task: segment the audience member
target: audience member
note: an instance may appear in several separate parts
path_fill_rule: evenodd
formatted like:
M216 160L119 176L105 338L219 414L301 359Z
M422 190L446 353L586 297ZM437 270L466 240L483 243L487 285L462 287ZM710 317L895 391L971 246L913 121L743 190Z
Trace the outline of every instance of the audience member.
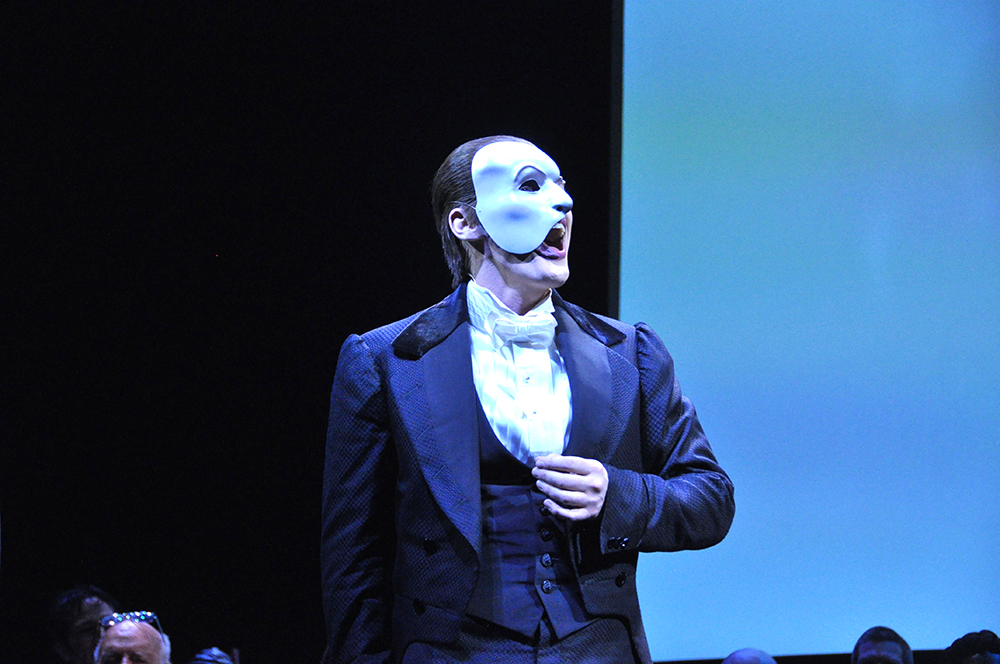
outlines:
M209 649L203 650L196 655L188 664L234 664L234 660L226 653L218 648L214 647Z
M977 632L971 632L956 640L943 653L943 660L945 664L1000 664L1000 638L993 632L989 630L984 630Z
M851 658L851 664L913 664L913 658L912 651L908 643L893 630L882 626L876 626L865 631L858 640L853 650Z
M743 648L732 653L723 660L722 664L776 664L775 659L765 652L761 650L753 648Z
M101 638L93 659L96 664L170 664L170 642L168 637L163 633L155 614L145 611L125 613L114 613L103 618L101 624L106 630Z
M108 593L92 585L82 585L60 594L50 605L48 620L48 628L52 647L61 660L69 664L93 664L94 652L101 637L101 618L119 609L118 602Z

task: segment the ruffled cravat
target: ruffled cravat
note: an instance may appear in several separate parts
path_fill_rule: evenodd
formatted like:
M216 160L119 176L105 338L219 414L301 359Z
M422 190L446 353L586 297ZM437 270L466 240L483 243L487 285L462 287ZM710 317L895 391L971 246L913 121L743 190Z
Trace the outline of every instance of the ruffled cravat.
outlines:
M539 348L547 348L551 346L554 340L557 323L553 315L547 312L536 312L531 315L514 317L505 316L495 311L489 314L492 324L492 333L501 344L508 342L528 345Z

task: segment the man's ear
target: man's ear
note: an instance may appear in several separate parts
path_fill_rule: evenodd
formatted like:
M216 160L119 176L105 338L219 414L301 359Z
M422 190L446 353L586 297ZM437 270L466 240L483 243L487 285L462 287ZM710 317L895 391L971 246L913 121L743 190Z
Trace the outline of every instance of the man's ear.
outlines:
M449 212L448 219L448 223L452 233L460 240L465 241L474 241L482 238L486 235L478 219L463 206L457 206Z

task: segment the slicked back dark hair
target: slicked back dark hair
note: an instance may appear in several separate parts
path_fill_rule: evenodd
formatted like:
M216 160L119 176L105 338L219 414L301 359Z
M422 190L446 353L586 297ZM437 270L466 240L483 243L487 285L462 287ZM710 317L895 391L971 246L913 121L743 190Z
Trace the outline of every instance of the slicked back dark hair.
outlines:
M890 628L882 626L876 626L865 631L858 640L854 647L851 657L851 664L857 664L860 647L862 643L874 643L889 642L894 643L900 646L902 651L903 664L913 664L913 656L912 651L909 645L900 635Z
M434 176L431 187L432 211L441 240L445 258L452 275L452 286L455 287L470 279L470 267L468 253L462 242L451 231L448 221L448 215L457 205L463 205L466 209L466 214L475 219L476 198L471 171L471 163L476 153L483 147L491 143L511 141L531 144L528 140L506 135L497 135L475 139L464 143L451 152L438 169Z

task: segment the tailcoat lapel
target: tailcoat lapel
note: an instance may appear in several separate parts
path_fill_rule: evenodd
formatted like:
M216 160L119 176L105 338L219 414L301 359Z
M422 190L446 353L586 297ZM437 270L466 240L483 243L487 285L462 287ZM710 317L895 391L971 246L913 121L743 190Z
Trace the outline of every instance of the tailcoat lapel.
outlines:
M609 459L618 441L616 436L609 436L609 424L611 417L621 405L614 402L613 396L625 392L619 384L624 378L619 372L612 371L610 359L620 360L611 348L625 339L624 335L589 312L564 302L557 293L553 293L556 317L558 324L556 341L570 380L572 407L572 422L566 454L602 460Z
M605 431L611 402L611 392L609 388L612 378L607 358L607 349L601 342L582 331L576 321L561 308L556 308L555 313L558 323L556 341L570 381L572 408L572 419L569 442L564 454L592 458L597 458L599 445Z
M392 341L395 354L401 361L421 364L409 397L403 401L427 408L425 413L410 413L413 422L426 422L409 432L426 481L436 501L479 555L481 547L481 502L479 480L479 459L478 404L472 371L466 288L464 284L442 302L419 315ZM621 374L622 368L632 369L612 348L625 339L624 334L592 314L563 301L557 293L553 293L557 331L556 342L564 360L571 387L573 418L566 454L605 460L614 452L618 436L610 435L612 422L621 419L613 395L629 392Z
M441 303L418 316L393 342L395 353L405 361L418 362L421 366L418 375L422 380L412 387L418 398L413 402L426 404L427 427L410 433L426 482L439 505L478 554L481 546L481 517L479 475L478 405L471 364L471 347L464 285Z

